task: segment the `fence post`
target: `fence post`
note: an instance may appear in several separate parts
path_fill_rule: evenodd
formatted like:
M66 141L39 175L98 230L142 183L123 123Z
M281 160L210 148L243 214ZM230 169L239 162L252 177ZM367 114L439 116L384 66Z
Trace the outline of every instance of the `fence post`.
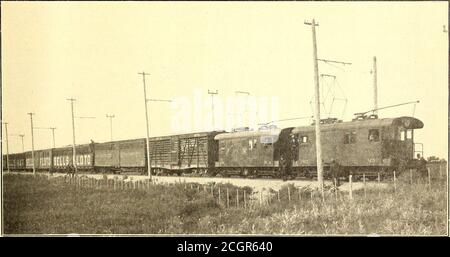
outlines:
M428 174L428 179L429 189L431 189L431 172L429 167L427 168Z
M409 169L410 173L410 183L412 186L413 182L413 169Z
M349 197L352 201L353 198L353 190L352 179L352 175L349 175L349 182L350 186Z
M380 187L381 183L380 172L378 172L378 196L380 197L381 196L381 192Z
M299 202L301 202L301 198L302 198L301 194L301 190L299 186L298 191L298 198Z
M277 193L278 202L280 202L280 190L278 190Z
M221 191L219 186L218 191L218 203L220 206L221 202Z
M289 204L291 200L290 192L290 188L288 185L288 200Z
M236 189L236 203L238 209L239 207L239 189Z
M394 169L393 174L394 189L394 194L396 191L396 172Z
M262 206L262 189L260 192L260 206Z
M246 192L244 188L243 197L244 205L244 209L246 209Z
M229 208L229 191L228 186L226 190L227 204L227 208Z
M366 182L365 173L363 173L363 183L364 195L364 199L366 199Z

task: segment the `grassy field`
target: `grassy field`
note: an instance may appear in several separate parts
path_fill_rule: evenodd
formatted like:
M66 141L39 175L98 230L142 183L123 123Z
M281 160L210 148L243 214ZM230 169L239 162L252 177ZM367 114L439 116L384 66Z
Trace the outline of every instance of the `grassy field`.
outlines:
M368 189L365 194L362 190L353 193L353 200L348 199L348 193L340 192L337 196L330 191L324 200L305 191L300 197L290 192L296 192L292 186L289 190L292 201L288 201L287 186L280 191L280 202L276 193L269 204L259 205L258 197L244 209L240 197L241 207L226 208L224 197L224 188L228 187L232 193L237 188L231 185L215 185L222 187L222 203L218 204L216 191L214 197L207 191L192 189L182 184L170 186L164 185L152 185L149 190L123 190L84 188L78 188L63 182L63 178L53 179L21 175L3 175L3 225L5 234L67 234L71 233L86 234L266 234L369 234L390 235L394 234L409 235L443 235L447 233L447 191L445 181L434 180L431 189L425 183L416 183L410 185L407 178L400 178L395 187L391 185L385 190ZM231 193L230 205L235 205L236 199ZM251 190L246 188L248 195Z

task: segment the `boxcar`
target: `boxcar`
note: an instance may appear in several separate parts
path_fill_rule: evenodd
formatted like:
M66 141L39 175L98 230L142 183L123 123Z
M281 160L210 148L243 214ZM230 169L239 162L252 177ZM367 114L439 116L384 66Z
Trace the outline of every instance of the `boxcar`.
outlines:
M214 172L215 163L218 159L218 142L213 139L217 134L225 132L223 131L215 131L213 132L202 132L168 136L151 138L149 146L150 150L150 158L151 166L156 172L167 173L167 172L180 174L193 172L198 173L205 174L209 171Z
M38 165L38 169L43 170L51 170L52 168L52 149L46 149L44 150L39 150L35 151L35 158L37 159Z
M120 169L119 148L117 142L107 142L103 143L96 143L94 147L95 150L94 161L95 170L98 172L102 172L115 171Z
M8 162L9 156L5 155L2 155L2 169L3 171L7 171L8 167Z
M95 150L95 170L102 172L109 172L130 171L143 172L146 166L146 160L145 139L135 139L131 140L127 140L99 143L95 144L94 148Z
M289 158L288 150L290 150L289 139L289 135L292 128L252 131L242 131L230 133L221 133L214 138L219 142L219 158L215 165L217 170L224 175L260 176L262 175L279 176L281 171L280 161L285 158Z
M414 158L415 147L414 140L414 129L418 129L423 127L423 123L419 120L411 117L400 117L398 118L372 119L354 120L350 122L337 122L321 125L322 138L321 142L322 146L322 158L326 168L333 159L341 166L345 176L350 173L360 175L364 173L369 175L373 175L379 172L384 172L396 170L399 171L404 167ZM292 138L298 153L293 160L293 171L303 175L309 176L316 173L316 159L315 128L312 124L311 126L298 127L292 130Z
M10 169L15 170L25 170L25 154L23 153L13 153L15 154L11 154L9 158L10 162Z
M92 144L86 144L82 145L76 145L76 156L75 158L77 169L82 170L93 170L94 166L94 152ZM53 168L57 171L63 171L67 170L73 166L73 151L71 146L66 147L58 148L53 149L52 155L53 159Z
M33 169L33 156L32 151L27 151L29 152L25 152L25 169L29 171ZM37 151L35 151L34 154L34 166L37 171L39 168L39 161L37 157Z

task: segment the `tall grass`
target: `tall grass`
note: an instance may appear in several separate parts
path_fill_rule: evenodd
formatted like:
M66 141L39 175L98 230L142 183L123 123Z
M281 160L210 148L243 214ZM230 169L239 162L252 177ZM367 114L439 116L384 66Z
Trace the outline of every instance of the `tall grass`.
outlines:
M353 193L353 200L349 199L347 192L340 192L336 195L332 189L328 190L324 199L308 190L302 190L300 198L294 186L288 185L292 201L288 202L287 187L281 188L279 202L277 192L273 192L272 197L261 205L257 196L243 208L242 187L239 198L240 208L236 208L236 186L216 184L213 195L207 186L205 192L202 187L179 184L170 186L164 185L152 185L149 190L124 190L77 188L56 179L49 180L39 177L11 175L4 177L4 233L9 234L73 233L88 234L142 234L301 234L319 234L332 235L336 234L423 235L443 235L447 233L447 192L445 180L433 180L431 189L425 181L415 180L412 186L406 176L399 178L394 189L392 182L386 189L368 188L365 195L362 189ZM226 207L225 187L230 189L230 208ZM221 187L221 204L218 204L218 187ZM247 195L251 194L251 189L246 188Z

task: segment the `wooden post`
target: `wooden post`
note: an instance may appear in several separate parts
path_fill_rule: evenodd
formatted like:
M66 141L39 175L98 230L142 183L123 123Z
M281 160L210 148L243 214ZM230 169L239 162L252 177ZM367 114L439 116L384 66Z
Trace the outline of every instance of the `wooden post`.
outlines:
M366 182L365 173L363 173L363 183L364 195L364 199L366 199Z
M262 189L260 192L260 206L262 206Z
M290 191L290 187L288 186L287 190L288 188L288 201L290 204L291 198Z
M396 172L394 169L393 174L394 189L394 194L396 191Z
M277 193L278 202L280 202L280 190L278 190Z
M381 191L380 187L381 183L380 173L378 171L378 194L379 198L381 195Z
M412 186L413 182L413 169L409 169L410 173L410 183Z
M221 191L219 186L218 191L218 203L220 206L221 202Z
M427 168L428 176L428 181L429 189L431 189L431 173L430 168Z
M335 197L336 201L338 197L338 191L337 182L337 178L334 178L334 189Z
M349 175L349 182L350 186L349 197L352 201L353 198L353 190L352 179L352 175Z
M299 202L301 202L301 198L302 198L301 194L301 190L302 189L298 188L298 198Z
M228 186L226 191L227 203L227 208L229 208L229 191Z
M238 209L239 207L239 189L236 189L236 205Z
M211 185L211 194L213 198L214 196L214 185Z
M246 192L244 188L243 194L244 208L245 210L246 208Z

